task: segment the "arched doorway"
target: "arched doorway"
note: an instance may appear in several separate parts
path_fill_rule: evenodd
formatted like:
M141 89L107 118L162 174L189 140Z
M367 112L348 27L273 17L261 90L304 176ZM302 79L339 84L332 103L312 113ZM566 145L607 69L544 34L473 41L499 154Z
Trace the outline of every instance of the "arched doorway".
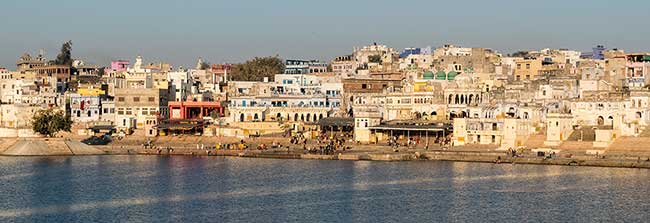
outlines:
M239 117L240 121L240 122L244 122L245 115L243 113L241 114L240 115L240 119Z
M598 116L597 121L597 125L604 125L604 118L602 116Z

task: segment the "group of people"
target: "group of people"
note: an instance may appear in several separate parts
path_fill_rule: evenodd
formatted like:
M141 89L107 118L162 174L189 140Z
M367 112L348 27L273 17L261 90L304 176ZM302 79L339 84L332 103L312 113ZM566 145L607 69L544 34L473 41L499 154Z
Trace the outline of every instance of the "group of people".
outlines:
M300 145L298 144L306 145L307 140L305 136L301 133L300 133L291 137L290 142L291 144Z
M345 139L338 138L334 138L334 139L327 141L322 141L326 145L322 145L320 139L319 141L317 145L318 145L318 147L310 148L309 147L308 152L313 154L328 155L332 155L337 151L344 151L348 149L349 149L349 147L345 145Z
M247 149L250 147L243 141L245 140L242 140L238 143L227 143L221 144L223 143L217 143L215 147L216 150L222 150L220 149L229 150L242 150Z

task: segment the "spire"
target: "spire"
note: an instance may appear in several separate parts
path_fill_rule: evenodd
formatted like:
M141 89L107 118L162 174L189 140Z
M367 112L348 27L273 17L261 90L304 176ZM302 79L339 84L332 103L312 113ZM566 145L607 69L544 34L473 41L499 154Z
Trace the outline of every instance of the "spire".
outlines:
M197 70L201 70L203 62L202 58L200 56L197 62L196 67Z

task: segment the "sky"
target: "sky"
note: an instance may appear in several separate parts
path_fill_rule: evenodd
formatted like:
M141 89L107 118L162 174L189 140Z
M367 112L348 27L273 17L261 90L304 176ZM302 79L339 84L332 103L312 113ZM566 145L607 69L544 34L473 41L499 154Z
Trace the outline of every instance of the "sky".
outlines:
M401 1L335 0L320 1L304 0L109 0L2 0L0 7L0 66L14 70L16 60L24 53L38 54L39 49L44 49L49 60L55 58L63 42L73 40L73 58L81 58L87 63L106 66L111 60L122 59L132 60L141 54L146 62L168 62L176 66L194 67L199 56L211 63L238 63L257 56L279 56L286 59L316 59L328 61L337 56L350 54L354 46L368 45L373 43L384 44L399 50L408 47L438 47L444 44L491 48L503 53L546 48L568 48L586 52L598 44L629 51L650 51L650 1L644 0L615 1L611 0L552 0L538 1L516 0L458 0L452 1L418 0Z

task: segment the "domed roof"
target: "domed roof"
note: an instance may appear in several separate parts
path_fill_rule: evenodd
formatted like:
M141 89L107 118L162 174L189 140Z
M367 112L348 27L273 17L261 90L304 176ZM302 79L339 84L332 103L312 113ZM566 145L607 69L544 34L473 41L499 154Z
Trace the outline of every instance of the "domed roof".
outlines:
M447 75L446 74L445 72L441 70L441 71L436 72L436 75L435 76L437 80L445 80Z
M473 79L469 74L463 73L462 74L456 75L454 78L455 82L457 82L459 86L464 87L468 87L473 85L474 83Z
M450 71L447 75L447 80L454 80L455 78L458 74L458 73L454 71Z
M423 79L433 79L434 77L434 76L433 72L429 71L425 71L427 72L424 72L423 77Z

